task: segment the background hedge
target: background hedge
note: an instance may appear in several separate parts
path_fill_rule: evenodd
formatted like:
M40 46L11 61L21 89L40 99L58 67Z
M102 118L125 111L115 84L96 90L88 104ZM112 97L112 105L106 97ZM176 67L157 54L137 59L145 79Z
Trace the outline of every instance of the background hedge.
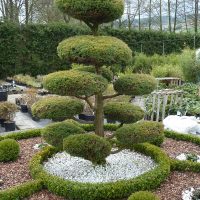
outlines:
M46 74L53 71L69 68L69 64L59 59L57 55L57 45L64 39L76 35L90 34L89 30L83 26L78 26L74 25L72 26L65 24L31 25L25 26L21 25L20 27L14 24L0 23L0 50L1 54L0 61L0 71L4 73L0 73L1 78L14 73L29 73L33 75L42 74ZM159 54L163 54L163 41L165 41L165 53L168 54L174 52L179 52L186 46L193 48L194 44L194 35L189 33L172 34L153 31L142 31L130 30L132 31L121 29L122 30L108 28L104 28L101 32L105 35L114 36L126 42L133 51L141 52L141 43L143 52L150 55L155 53ZM196 37L196 47L200 47L200 33Z

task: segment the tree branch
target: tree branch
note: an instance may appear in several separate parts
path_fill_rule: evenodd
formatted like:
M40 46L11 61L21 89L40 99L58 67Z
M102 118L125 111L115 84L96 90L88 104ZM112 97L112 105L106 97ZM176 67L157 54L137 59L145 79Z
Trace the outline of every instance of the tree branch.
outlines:
M94 109L94 107L92 103L89 99L88 97L76 96L74 97L84 100L89 106L93 111Z
M117 93L116 94L105 96L103 96L104 101L106 99L108 99L112 98L122 95L118 93Z

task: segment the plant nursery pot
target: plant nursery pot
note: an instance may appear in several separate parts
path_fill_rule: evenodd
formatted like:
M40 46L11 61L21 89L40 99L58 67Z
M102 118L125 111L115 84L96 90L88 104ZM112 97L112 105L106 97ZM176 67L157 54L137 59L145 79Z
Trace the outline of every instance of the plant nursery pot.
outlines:
M28 112L28 108L27 105L21 104L21 112L26 113Z
M0 119L0 123L1 127L5 127L4 126L5 119Z
M79 114L79 119L81 120L90 121L94 121L95 117L94 115L91 115Z
M5 130L6 132L15 131L16 125L15 126L15 121L6 121L8 122L4 122Z
M116 123L118 121L114 120L107 119L107 123L116 124Z
M7 101L8 97L8 92L3 90L1 91L0 92L0 101Z

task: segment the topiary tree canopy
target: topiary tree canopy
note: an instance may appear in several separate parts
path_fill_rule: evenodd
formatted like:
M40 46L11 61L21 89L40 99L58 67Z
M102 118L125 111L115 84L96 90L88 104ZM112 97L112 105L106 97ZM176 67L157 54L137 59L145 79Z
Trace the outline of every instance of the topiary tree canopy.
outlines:
M160 200L154 193L147 191L138 191L140 192L136 192L131 195L128 199L129 200Z
M95 66L90 66L92 65L88 66L76 64L73 64L72 67L74 70L83 71L85 72L96 73L96 71L94 67ZM105 79L107 79L108 82L111 82L113 79L114 74L113 73L110 69L105 66L104 65L101 69L102 75Z
M82 134L86 132L80 127L75 124L76 122L65 120L67 121L55 123L49 125L42 130L42 136L47 143L51 144L51 145L56 147L57 150L63 150L63 140L69 136L71 135Z
M100 24L110 22L115 20L116 19L120 18L123 13L124 9L124 1L122 0L56 0L56 3L59 9L70 16L85 22L91 28L97 27Z
M97 66L101 66L100 67L104 65L108 66L112 65L117 64L124 66L128 65L130 62L132 58L132 52L128 46L127 44L126 44L122 41L116 38L107 36L92 36L86 35L88 36L77 36L69 38L61 42L58 47L58 54L60 58L65 59L73 63L80 63Z
M157 83L154 77L146 74L132 74L128 75L122 75L114 84L114 88L119 94L132 95L136 96L139 95L143 95L151 93L156 87Z
M73 115L79 114L83 112L84 107L83 103L79 100L65 97L51 96L53 97L47 97L40 100L33 104L32 109L31 107L33 116L35 116L41 119L51 119L55 121L57 121L69 118L73 118L75 116Z
M134 123L142 119L143 119L144 115L144 111L138 106L136 106L130 103L122 102L108 102L104 107L104 113L106 118L112 120L119 121L122 123Z
M105 163L105 159L111 152L111 146L109 142L105 139L96 135L92 134L83 134L81 135L76 135L70 136L65 139L64 138L63 146L64 150L73 156L83 157L84 158L91 161L95 164L100 164Z
M105 79L101 76L94 74L85 72L81 72L76 70L71 70L67 71L63 71L52 73L46 76L44 80L44 87L52 93L64 96L76 96L74 97L83 96L88 96L88 97L96 94L104 92L106 90L108 83L106 79Z
M59 44L57 50L60 58L72 63L78 64L82 64L80 69L74 69L67 71L56 72L48 75L44 80L44 87L51 92L63 96L74 96L83 100L87 103L94 112L95 116L95 132L97 135L104 136L104 131L103 127L104 123L104 102L112 98L122 94L133 95L141 95L150 93L155 87L156 83L154 78L150 76L138 74L132 75L125 75L121 77L114 83L116 94L108 95L104 95L104 91L107 89L108 81L111 82L109 72L105 70L105 67L119 66L124 67L132 61L132 51L124 42L114 37L104 36L99 36L98 31L99 25L119 19L124 10L124 0L56 0L56 3L59 9L70 16L83 21L90 27L93 35L77 36L66 39ZM114 115L117 115L117 119L124 123L134 122L143 117L143 112L138 108L128 105L121 105L119 107L112 105L113 110L107 109L105 113L108 117L114 118ZM128 109L136 113L135 114L128 112ZM93 95L95 98L88 98ZM95 99L93 103L90 99Z
M135 144L147 142L151 143L158 146L162 144L164 140L164 128L162 124L158 122L146 121L142 121L137 123L126 125L120 128L116 131L116 137L121 147L128 148L132 149L134 145Z

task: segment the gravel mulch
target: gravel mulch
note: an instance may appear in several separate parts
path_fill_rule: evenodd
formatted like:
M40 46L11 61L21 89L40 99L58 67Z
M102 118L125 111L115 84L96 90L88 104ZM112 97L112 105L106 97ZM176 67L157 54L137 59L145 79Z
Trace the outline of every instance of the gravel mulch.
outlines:
M191 188L191 187L198 188L200 187L200 174L191 172L172 172L168 178L155 192L160 198L162 200L181 200L182 198L182 193L183 191Z
M39 137L37 138L33 138L19 141L20 147L20 156L17 161L13 162L5 163L0 163L0 179L3 180L3 185L0 186L0 190L2 189L6 189L14 186L19 185L30 180L31 180L31 175L30 177L28 166L30 161L32 157L38 150L33 149L33 146L36 144L41 143L41 138Z
M53 194L46 190L43 190L39 192L34 194L30 197L26 200L65 200L64 198L57 196Z
M163 150L167 153L169 157L174 158L175 158L179 155L183 153L194 153L200 155L200 146L197 145L190 142L181 141L177 141L172 139L166 139L162 145Z

